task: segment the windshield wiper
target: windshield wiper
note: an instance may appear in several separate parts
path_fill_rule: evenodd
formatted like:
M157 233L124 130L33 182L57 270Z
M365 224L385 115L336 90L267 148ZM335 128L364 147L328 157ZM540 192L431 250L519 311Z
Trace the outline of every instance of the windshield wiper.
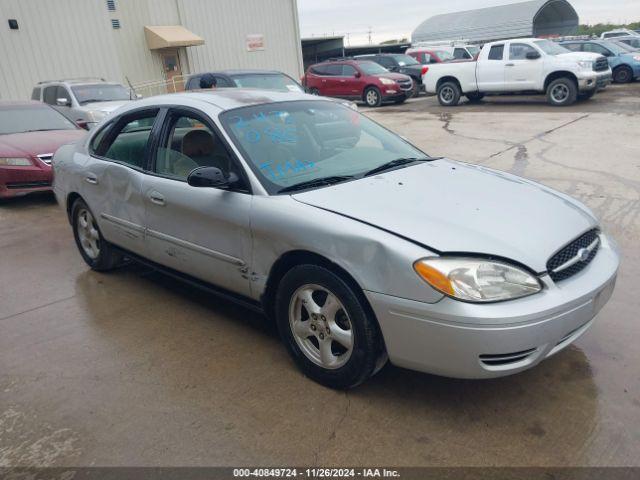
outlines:
M400 158L390 161L372 169L368 171L364 174L364 177L370 176L379 173L398 167L404 165L416 162L423 161L430 161L438 159L434 157L425 158L407 157L405 158Z
M283 188L277 191L277 193L283 193L301 190L308 188L331 185L337 183L341 182L355 178L354 176L343 175L345 176L331 176L319 178L314 179L294 184Z

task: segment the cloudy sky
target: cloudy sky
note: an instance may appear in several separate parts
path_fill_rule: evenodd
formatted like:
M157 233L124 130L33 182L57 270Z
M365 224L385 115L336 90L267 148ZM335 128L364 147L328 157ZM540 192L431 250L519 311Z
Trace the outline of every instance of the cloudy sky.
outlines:
M303 37L329 35L335 34L348 36L348 40L351 45L367 43L370 29L373 43L396 38L409 37L413 29L426 18L438 14L518 2L514 0L336 0L297 0L300 15L301 33ZM596 23L600 22L625 23L640 20L640 0L569 0L577 11L581 23Z

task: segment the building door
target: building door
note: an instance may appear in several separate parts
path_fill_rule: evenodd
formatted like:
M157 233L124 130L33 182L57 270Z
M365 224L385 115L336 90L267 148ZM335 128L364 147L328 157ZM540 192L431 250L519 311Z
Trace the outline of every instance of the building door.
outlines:
M171 93L184 90L184 81L182 74L179 55L177 49L163 49L160 53L161 56L163 69L165 78L167 81L167 91Z

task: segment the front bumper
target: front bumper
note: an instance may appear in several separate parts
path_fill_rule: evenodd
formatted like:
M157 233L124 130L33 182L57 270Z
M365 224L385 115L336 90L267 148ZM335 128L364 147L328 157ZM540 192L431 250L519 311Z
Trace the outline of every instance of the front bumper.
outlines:
M612 83L612 73L610 69L602 72L590 72L578 77L578 88L579 92L588 92L592 91L596 89L599 90L607 86Z
M444 376L462 378L492 378L516 373L530 368L569 345L589 328L595 316L610 297L614 289L619 261L618 254L605 237L601 236L602 246L590 265L575 276L556 284L546 275L541 279L545 285L543 292L521 299L491 304L475 304L462 302L446 297L434 304L429 304L373 292L365 292L380 324L390 361L397 366Z
M6 167L4 166L0 168L0 198L7 198L25 195L31 193L42 191L51 191L53 174L51 168L43 169L35 166L31 167Z

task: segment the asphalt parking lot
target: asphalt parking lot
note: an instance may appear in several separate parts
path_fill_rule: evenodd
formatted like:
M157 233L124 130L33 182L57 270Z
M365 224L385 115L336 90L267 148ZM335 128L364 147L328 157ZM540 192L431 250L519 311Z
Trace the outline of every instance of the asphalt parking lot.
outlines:
M369 382L347 393L328 390L303 377L290 361L272 326L259 316L132 264L109 274L90 272L77 252L66 217L49 195L15 199L0 206L0 466L139 465L151 466L214 465L577 466L640 465L640 332L638 284L640 277L640 138L640 83L612 87L589 101L562 110L545 105L543 97L490 99L478 105L442 109L433 98L420 97L402 105L362 111L431 153L504 170L533 179L575 196L594 210L621 248L623 258L616 291L591 330L574 345L526 373L489 381L451 380L388 366Z

